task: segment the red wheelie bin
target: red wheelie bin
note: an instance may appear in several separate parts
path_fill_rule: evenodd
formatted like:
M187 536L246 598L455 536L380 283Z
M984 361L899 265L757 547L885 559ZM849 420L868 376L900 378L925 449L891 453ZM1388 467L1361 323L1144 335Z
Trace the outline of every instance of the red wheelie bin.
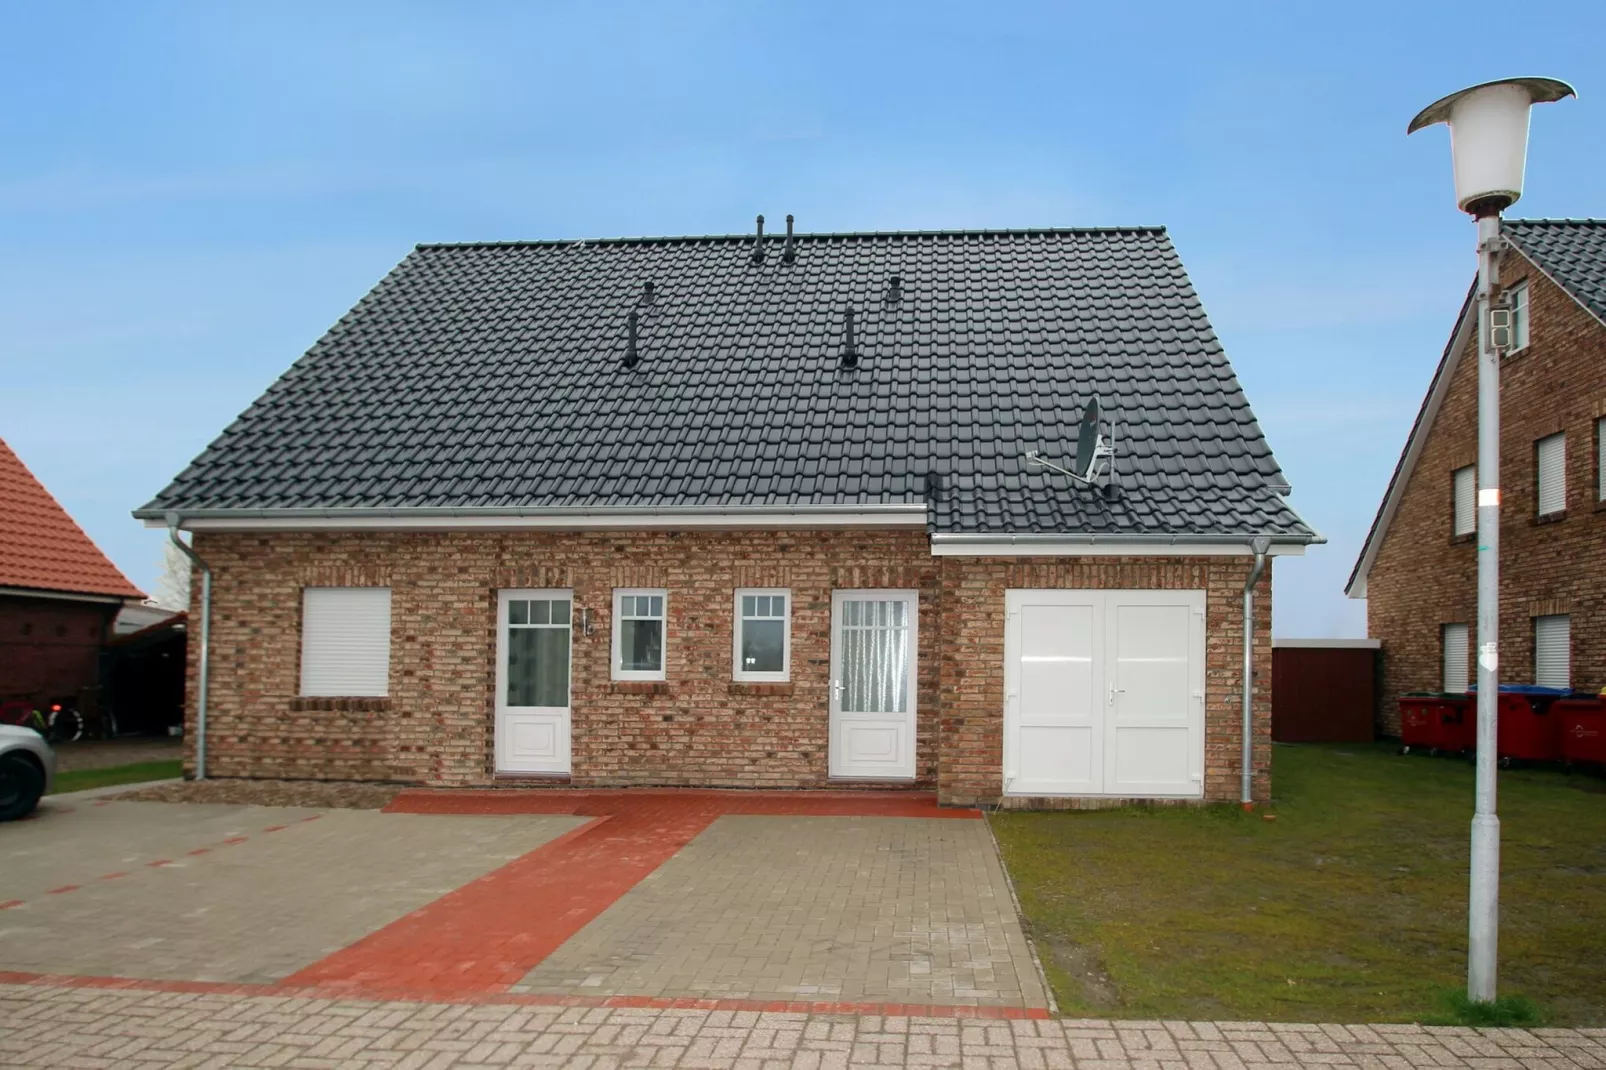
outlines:
M1504 766L1516 761L1562 761L1561 734L1557 719L1551 715L1551 705L1569 693L1564 689L1518 684L1504 684L1499 687L1498 708L1498 757ZM1475 696L1476 685L1471 690Z
M1415 750L1423 750L1429 753L1446 752L1458 753L1473 746L1475 741L1475 718L1469 714L1470 704L1467 695L1436 692L1405 693L1399 697L1401 720L1401 754Z
M1606 698L1599 694L1576 693L1568 697L1556 700L1550 707L1550 714L1556 721L1561 740L1562 760L1567 763L1586 763L1606 767Z

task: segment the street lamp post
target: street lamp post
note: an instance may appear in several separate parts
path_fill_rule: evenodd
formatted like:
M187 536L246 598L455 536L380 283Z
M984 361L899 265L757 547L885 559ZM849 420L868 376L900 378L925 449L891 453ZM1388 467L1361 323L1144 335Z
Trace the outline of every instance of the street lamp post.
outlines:
M1500 834L1496 806L1499 594L1499 436L1499 355L1510 343L1508 318L1493 319L1501 213L1521 196L1531 105L1575 95L1570 85L1552 78L1515 78L1480 84L1443 98L1416 115L1407 133L1442 122L1450 127L1457 205L1477 220L1479 265L1475 307L1478 318L1477 579L1477 731L1475 811L1472 823L1469 904L1468 997L1487 1002L1496 996Z

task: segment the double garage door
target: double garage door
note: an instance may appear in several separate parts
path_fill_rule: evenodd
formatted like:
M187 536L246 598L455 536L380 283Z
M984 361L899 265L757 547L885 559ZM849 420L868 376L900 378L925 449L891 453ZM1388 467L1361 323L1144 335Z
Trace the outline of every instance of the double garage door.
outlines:
M1007 592L1004 771L1006 795L1202 797L1204 765L1205 593L1199 590L1011 590Z

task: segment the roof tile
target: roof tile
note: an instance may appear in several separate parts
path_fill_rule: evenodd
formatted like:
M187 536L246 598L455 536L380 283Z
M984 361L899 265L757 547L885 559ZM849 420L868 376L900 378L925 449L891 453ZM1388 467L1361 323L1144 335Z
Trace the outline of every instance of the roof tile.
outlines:
M0 439L0 587L144 598L143 594L105 556L4 441Z

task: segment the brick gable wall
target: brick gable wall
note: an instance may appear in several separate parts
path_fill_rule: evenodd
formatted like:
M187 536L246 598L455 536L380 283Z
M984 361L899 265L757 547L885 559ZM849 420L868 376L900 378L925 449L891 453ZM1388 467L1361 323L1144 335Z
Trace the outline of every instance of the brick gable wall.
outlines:
M401 781L454 786L494 784L492 696L498 588L572 588L576 617L589 610L592 634L573 633L572 783L579 785L681 785L748 787L827 787L831 593L835 589L910 588L919 591L916 782L960 803L995 797L1000 789L1004 587L1201 587L1207 590L1207 799L1237 799L1241 589L1249 558L988 560L933 557L923 530L701 532L330 532L200 533L195 544L214 569L212 677L208 737L208 775ZM384 700L299 699L300 589L326 585L386 585L392 590L391 695ZM733 589L783 586L793 592L791 683L741 684L732 681ZM663 587L669 592L665 683L615 683L610 674L612 594L615 587ZM1270 570L1258 600L1257 798L1266 796L1269 752ZM191 646L189 740L193 733L196 650Z
M1599 578L1606 574L1606 515L1598 503L1596 420L1606 415L1606 328L1515 251L1504 254L1500 271L1503 286L1529 282L1530 345L1504 362L1502 377L1501 486L1501 676L1507 682L1533 682L1532 617L1563 612L1571 616L1573 686L1597 689L1606 683L1606 593ZM1368 577L1368 633L1382 641L1383 673L1379 731L1399 734L1398 697L1402 692L1440 689L1442 677L1441 624L1467 623L1471 648L1476 648L1476 538L1452 536L1451 471L1476 462L1477 374L1475 337L1462 355ZM1567 509L1563 519L1540 521L1536 516L1535 442L1560 430L1567 434Z

